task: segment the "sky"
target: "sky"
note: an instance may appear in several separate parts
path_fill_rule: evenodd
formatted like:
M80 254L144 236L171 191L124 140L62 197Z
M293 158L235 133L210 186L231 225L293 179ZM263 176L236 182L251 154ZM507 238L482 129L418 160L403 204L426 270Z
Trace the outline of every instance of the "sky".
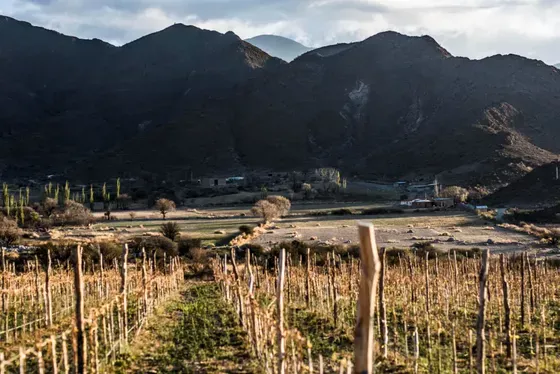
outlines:
M551 64L560 62L560 0L331 0L0 0L0 14L82 38L98 38L116 45L121 45L176 23L182 23L223 32L232 31L244 39L261 34L275 34L291 38L310 47L317 47L342 42L358 41L380 32L390 30L410 35L430 35L452 54L474 58L483 58L490 55L513 53L541 60Z

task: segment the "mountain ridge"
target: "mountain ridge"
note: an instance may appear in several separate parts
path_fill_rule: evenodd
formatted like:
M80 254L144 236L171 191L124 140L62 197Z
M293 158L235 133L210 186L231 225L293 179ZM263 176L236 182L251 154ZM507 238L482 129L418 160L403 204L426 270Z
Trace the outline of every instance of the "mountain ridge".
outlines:
M339 167L345 174L388 179L405 178L433 178L434 174L444 183L503 185L527 173L531 168L552 161L560 151L555 120L560 114L560 71L539 61L513 56L495 56L480 60L455 57L429 36L412 37L393 32L379 33L361 42L323 47L303 54L287 65L232 33L223 34L184 25L175 25L117 48L89 42L85 54L76 54L74 48L83 48L82 43L71 43L53 55L46 52L52 43L41 30L25 39L35 58L44 60L47 66L31 80L27 76L31 68L29 52L15 41L0 37L0 54L12 45L10 64L0 62L0 68L10 72L0 89L0 155L5 175L21 176L63 172L87 181L117 175L157 174L184 178L187 171L200 175L221 172L241 173L252 170L292 170L325 166ZM64 71L54 62L66 55Z
M271 55L282 59L288 62L292 61L299 56L314 49L309 47L308 47L294 40L282 36L267 34L263 34L244 40L247 42L252 44Z

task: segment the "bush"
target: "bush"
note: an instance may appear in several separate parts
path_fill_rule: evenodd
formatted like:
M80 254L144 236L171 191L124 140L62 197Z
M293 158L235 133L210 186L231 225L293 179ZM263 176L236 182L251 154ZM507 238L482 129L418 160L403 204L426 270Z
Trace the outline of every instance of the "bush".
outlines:
M166 214L171 211L174 211L176 208L175 202L171 200L163 198L161 198L156 201L155 205L156 209L160 211L164 220L166 219Z
M194 273L199 275L201 273L210 270L209 266L208 255L207 251L203 249L199 248L191 248L187 256L192 262L190 265L191 269Z
M102 242L97 244L97 250L103 255L103 259L105 266L110 264L116 259L121 259L123 250L122 245L114 242Z
M331 211L331 215L340 216L349 215L353 215L353 211L350 209L346 208L343 208L339 209Z
M465 202L469 196L469 192L467 189L457 186L450 186L445 188L440 192L439 196L443 198L453 198L455 202L459 203L460 202Z
M39 224L41 219L39 213L32 208L30 207L24 207L24 220L23 225L26 227L35 227Z
M10 246L17 243L21 239L22 231L18 227L15 221L9 219L3 216L0 220L0 243L5 246Z
M257 257L262 257L265 253L265 249L260 245L258 244L249 243L242 245L240 248L241 250L247 252L245 251L250 250L251 254Z
M52 216L54 214L58 207L58 203L55 199L51 198L46 198L41 205L41 210L43 215L48 218Z
M137 253L141 253L142 247L145 248L147 254L152 257L155 252L158 258L163 257L164 252L168 258L174 256L178 256L178 244L165 237L159 236L158 237L138 238L134 238Z
M290 200L282 196L269 196L266 200L277 207L278 213L280 216L284 216L288 214L291 208L291 204Z
M312 199L314 196L316 192L313 189L310 183L303 183L301 187L301 189L304 193L304 198L307 199Z
M197 248L201 248L202 244L202 240L197 238L195 238L181 237L178 241L177 246L178 244L178 249L179 255L188 257L191 250Z
M259 217L263 219L264 223L266 223L280 216L277 206L273 204L266 200L259 200L254 206L251 210L251 213L255 216Z
M52 263L55 264L58 262L63 263L73 259L73 254L77 245L66 242L58 243L49 242L45 244L38 247L36 253L41 263L46 267L47 259L47 253L50 249L51 259ZM86 258L88 251L84 249L84 258Z
M398 208L372 208L368 209L364 209L361 214L364 215L372 215L391 214L402 214L406 212L402 209Z
M281 196L270 196L265 199L258 201L251 210L251 213L255 216L262 217L265 223L279 217L284 216L288 213L291 207L291 203L289 199Z
M173 241L180 235L180 230L179 225L175 222L169 222L161 225L159 230L162 235L167 238Z
M254 232L254 227L249 225L242 225L239 227L239 231L244 234L248 235L252 235Z
M94 219L89 210L83 205L74 201L70 200L66 201L62 210L58 210L52 215L52 220L55 225L85 225L93 222Z

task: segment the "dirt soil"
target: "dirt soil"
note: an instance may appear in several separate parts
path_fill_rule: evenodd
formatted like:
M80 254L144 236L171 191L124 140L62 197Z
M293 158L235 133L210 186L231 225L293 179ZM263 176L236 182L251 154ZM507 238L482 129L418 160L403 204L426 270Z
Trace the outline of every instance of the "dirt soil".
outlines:
M357 225L358 221L365 221L372 222L376 230L377 243L379 247L395 247L399 248L408 247L415 243L428 241L433 243L435 247L445 250L453 248L488 248L494 252L504 252L526 250L538 244L538 240L531 236L500 228L486 222L471 214L460 212L438 212L434 213L424 213L378 216L306 217L285 219L277 223L275 228L254 240L253 243L269 247L284 241L298 240L310 243L337 244L359 244Z

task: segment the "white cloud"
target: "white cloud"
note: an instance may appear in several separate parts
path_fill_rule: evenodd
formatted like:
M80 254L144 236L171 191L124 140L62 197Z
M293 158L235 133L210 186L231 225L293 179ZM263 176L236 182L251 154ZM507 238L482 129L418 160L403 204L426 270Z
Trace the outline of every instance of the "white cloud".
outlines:
M453 54L477 58L498 53L514 53L545 60L550 63L560 62L560 2L555 0L265 0L26 0L0 0L0 13L69 34L87 38L97 37L118 44L122 44L175 23L180 22L223 32L230 30L245 38L264 33L287 36L311 46L360 40L382 31L393 30L412 35L430 34Z

